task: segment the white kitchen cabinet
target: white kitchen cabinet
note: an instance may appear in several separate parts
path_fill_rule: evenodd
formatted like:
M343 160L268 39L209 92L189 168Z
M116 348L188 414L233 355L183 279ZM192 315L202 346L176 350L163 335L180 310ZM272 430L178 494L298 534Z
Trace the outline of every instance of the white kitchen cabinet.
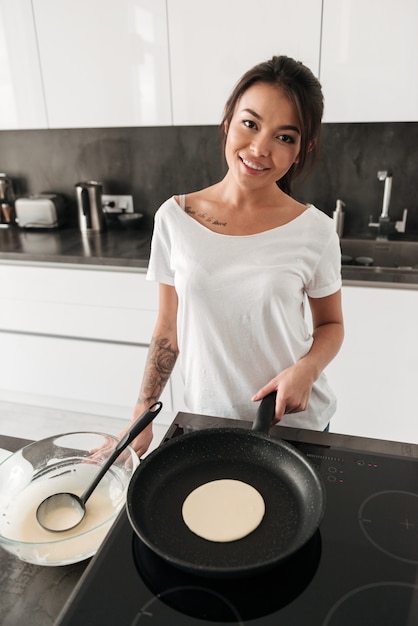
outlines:
M48 107L49 128L117 127L167 125L171 124L171 110L166 5L165 0L119 0L115 3L95 0L33 0L33 4L45 95Z
M35 129L47 127L47 118L38 53L36 33L33 16L31 0L0 0L0 130L30 128Z
M173 106L173 124L178 125L210 125L220 123L225 103L233 87L243 73L254 65L275 55L283 54L297 58L309 66L316 76L319 70L321 19L321 0L260 0L255 4L249 0L211 0L203 3L192 0L167 0L170 49L170 60Z
M0 333L2 355L7 354L7 366L1 380L1 387L14 394L15 399L19 399L20 393L24 404L29 398L29 403L40 404L50 407L129 419L137 396L147 353L147 347L95 341L81 340L31 334Z
M8 264L0 265L0 327L11 331L77 338L123 342L148 345L155 322L158 305L158 288L156 284L145 280L145 273L104 270L74 269L63 266L47 267Z
M145 273L103 270L75 269L63 267L42 267L19 264L0 264L0 399L114 417L129 418L139 390L150 340L158 310L158 285L145 280ZM162 396L164 411L156 419L162 423L169 423L173 411L171 382Z
M418 121L418 82L417 78L418 40L416 34L418 23L418 0L376 0L365 2L361 0L324 0L320 78L324 89L326 103L324 121L329 122L375 122Z
M343 286L343 308L345 320L345 339L341 351L327 369L329 381L338 399L337 412L331 422L331 431L381 439L418 443L418 423L416 403L416 392L418 376L418 335L417 331L418 309L418 290L383 288L379 287Z
M418 82L415 77L418 58L418 40L415 33L418 22L418 1L402 0L396 4L388 0L261 0L255 5L248 0L213 0L207 2L192 0L121 0L109 3L95 0L0 0L0 129L112 127L219 124L225 102L236 81L251 66L276 54L286 54L302 60L319 76L325 92L325 122L418 121Z

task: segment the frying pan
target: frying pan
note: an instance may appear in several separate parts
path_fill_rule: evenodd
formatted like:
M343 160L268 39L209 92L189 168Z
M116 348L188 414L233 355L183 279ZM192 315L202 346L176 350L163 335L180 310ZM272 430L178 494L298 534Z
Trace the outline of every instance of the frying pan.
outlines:
M171 440L155 450L141 462L131 479L127 494L127 514L134 531L141 541L168 563L192 574L209 577L226 578L252 576L272 568L291 556L309 540L317 529L325 510L325 492L320 478L306 457L288 442L268 436L274 413L275 397L274 393L262 399L252 431L231 427L196 431ZM266 510L263 520L253 532L240 540L223 543L208 541L194 534L185 524L182 517L182 504L192 490L209 481L226 478L240 480L251 485L262 494Z

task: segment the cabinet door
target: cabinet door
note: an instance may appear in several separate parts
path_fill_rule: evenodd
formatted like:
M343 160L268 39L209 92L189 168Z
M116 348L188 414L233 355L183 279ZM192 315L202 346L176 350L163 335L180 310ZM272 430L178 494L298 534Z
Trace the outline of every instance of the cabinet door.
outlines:
M309 66L317 76L319 71L320 32L321 26L321 0L259 0L256 4L249 0L211 0L203 3L192 0L168 0L168 15L173 104L173 124L178 125L195 125L217 124L221 121L224 105L233 87L243 73L254 65L275 55L283 54L297 58Z
M79 268L26 266L22 264L0 264L0 398L8 401L129 419L140 387L150 340L158 311L158 285L147 280L143 272L128 272ZM164 408L156 422L168 424L173 410L171 382L166 388L161 398Z
M0 129L30 129L47 128L46 110L43 92L36 37L31 0L0 0Z
M324 89L326 106L324 121L329 122L363 122L418 121L418 82L417 78L418 40L416 33L418 22L418 0L366 2L362 0L324 0L321 63L320 77Z
M327 369L329 381L337 397L337 412L331 423L331 431L372 438L418 443L418 426L416 416L416 390L418 375L418 336L416 329L418 314L418 291L364 287L344 286L343 291L343 308L345 320L345 338L341 351Z
M50 128L103 127L167 125L171 123L168 47L165 0L119 0L115 3L95 0L33 0L35 19Z
M0 393L5 399L65 410L129 419L138 394L148 351L146 347L96 341L54 338L52 337L0 332L0 351L3 363L0 385ZM168 385L161 398L165 412L172 412L171 389ZM65 430L65 424L61 424L61 430Z
M146 280L145 273L97 270L90 270L81 265L79 269L64 267L39 267L33 266L0 264L0 329L17 332L148 345L151 338L158 311L158 284Z

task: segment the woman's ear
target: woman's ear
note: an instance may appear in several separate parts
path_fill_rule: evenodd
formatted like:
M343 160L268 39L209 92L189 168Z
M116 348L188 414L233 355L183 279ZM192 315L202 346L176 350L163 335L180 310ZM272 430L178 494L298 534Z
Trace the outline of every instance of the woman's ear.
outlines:
M316 140L311 140L313 141L309 141L307 147L307 151L308 153L312 151L315 148L316 144Z

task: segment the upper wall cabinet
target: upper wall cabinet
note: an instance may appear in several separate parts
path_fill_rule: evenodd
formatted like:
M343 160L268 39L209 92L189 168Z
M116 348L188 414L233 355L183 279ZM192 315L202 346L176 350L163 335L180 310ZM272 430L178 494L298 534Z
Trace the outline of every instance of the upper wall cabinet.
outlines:
M36 35L31 4L31 0L0 0L0 129L47 128L47 117L39 61Z
M418 44L417 30L418 24L418 0L383 0L368 2L361 0L324 0L321 67L320 76L325 95L325 122L361 122L418 121L418 82L417 78Z
M259 0L255 3L251 0L210 0L199 2L195 0L167 0L168 15L173 103L173 124L178 125L195 125L218 124L221 120L225 103L232 89L242 74L254 65L275 55L285 54L299 59L311 68L316 76L319 72L320 32L321 28L321 0Z
M287 54L303 61L320 79L325 91L325 122L418 121L418 82L416 78L418 55L418 0L304 0L185 0L30 0L0 0L0 129L112 127L219 124L225 102L239 77L253 65L276 54Z
M171 125L171 110L166 5L166 0L119 0L115 2L104 2L100 0L32 0L33 4L47 108L49 128L91 127Z

